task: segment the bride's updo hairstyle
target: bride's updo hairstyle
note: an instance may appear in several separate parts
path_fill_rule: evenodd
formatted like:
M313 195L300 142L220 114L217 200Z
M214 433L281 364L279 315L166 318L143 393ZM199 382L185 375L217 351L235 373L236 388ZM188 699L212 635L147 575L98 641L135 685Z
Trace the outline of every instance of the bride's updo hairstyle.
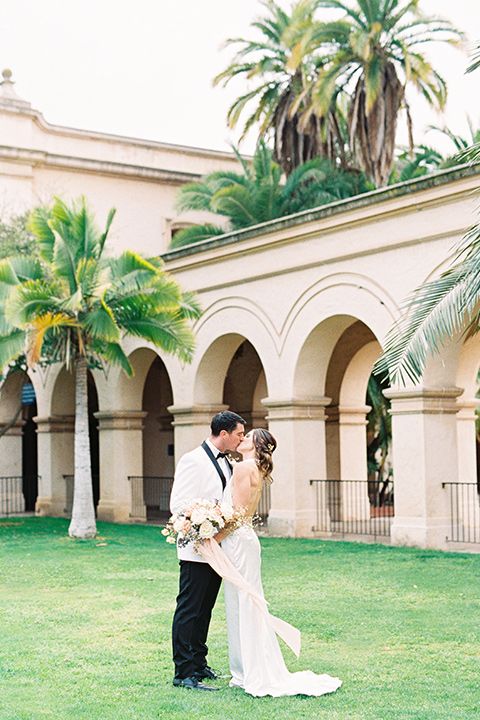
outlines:
M253 432L253 442L256 453L256 460L264 478L270 482L273 482L271 475L273 468L272 454L277 445L276 440L270 432L264 429L255 429Z

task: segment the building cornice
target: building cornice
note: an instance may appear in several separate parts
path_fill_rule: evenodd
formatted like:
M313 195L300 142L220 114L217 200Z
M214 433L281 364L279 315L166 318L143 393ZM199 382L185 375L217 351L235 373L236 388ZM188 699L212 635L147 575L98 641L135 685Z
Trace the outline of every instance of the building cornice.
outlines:
M26 102L18 106L4 100L0 105L0 112L29 117L37 125L42 132L51 135L64 137L70 139L77 139L87 141L95 140L112 144L134 146L138 148L184 155L190 155L209 159L232 160L234 157L232 152L202 148L131 137L82 129L53 125L47 122L40 111L30 108Z
M181 172L168 170L145 166L70 156L51 153L45 151L11 146L0 146L0 160L11 161L35 167L44 167L79 172L91 173L124 178L132 178L149 181L166 182L180 185L185 183L199 180L201 176L195 173Z

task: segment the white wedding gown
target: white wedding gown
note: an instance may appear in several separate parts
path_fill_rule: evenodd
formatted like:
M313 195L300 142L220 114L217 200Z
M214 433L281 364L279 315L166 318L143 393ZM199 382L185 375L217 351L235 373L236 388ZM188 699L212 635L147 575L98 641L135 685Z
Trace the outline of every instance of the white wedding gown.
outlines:
M231 680L230 685L234 687L240 687L253 696L263 696L268 695L276 697L299 694L317 696L333 692L341 686L342 681L326 674L318 675L310 671L290 673L286 667L275 632L267 622L247 592L240 590L230 582L224 580L224 587ZM264 597L261 578L261 551L259 541L253 528L243 525L222 541L221 546L226 556L243 577ZM228 485L224 497L224 502L231 503Z

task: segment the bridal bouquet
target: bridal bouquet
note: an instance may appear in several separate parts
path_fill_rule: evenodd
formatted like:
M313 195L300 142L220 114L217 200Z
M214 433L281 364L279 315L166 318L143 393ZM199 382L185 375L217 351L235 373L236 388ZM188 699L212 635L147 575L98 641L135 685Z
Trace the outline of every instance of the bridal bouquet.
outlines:
M189 507L182 512L172 515L166 525L162 530L167 542L174 543L178 540L179 547L183 547L189 543L193 543L196 546L205 540L212 538L228 524L235 526L242 524L243 515L241 511L235 510L228 504L199 498L193 501Z

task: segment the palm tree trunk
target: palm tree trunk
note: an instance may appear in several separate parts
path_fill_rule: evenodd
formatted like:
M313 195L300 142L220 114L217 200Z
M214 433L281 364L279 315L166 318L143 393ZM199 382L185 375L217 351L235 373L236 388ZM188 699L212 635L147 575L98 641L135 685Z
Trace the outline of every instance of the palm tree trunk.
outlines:
M75 405L74 469L74 493L71 523L69 527L69 536L82 539L96 537L96 525L93 498L88 417L87 366L86 358L81 357L76 364Z

